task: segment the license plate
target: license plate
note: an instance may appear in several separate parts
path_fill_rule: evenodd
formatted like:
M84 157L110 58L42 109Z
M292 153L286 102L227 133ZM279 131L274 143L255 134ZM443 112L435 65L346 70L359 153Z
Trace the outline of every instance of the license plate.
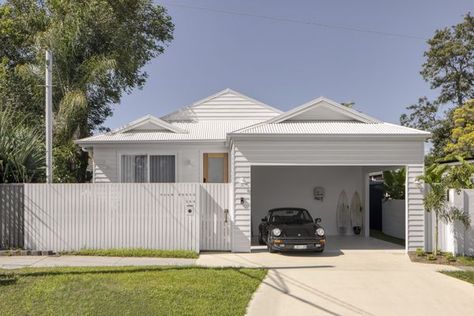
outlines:
M295 244L294 249L307 249L307 245L296 245Z

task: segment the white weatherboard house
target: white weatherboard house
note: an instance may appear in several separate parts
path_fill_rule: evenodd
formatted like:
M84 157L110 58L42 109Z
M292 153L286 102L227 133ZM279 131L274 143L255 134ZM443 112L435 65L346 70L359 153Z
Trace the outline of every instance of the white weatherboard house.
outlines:
M90 153L93 163L93 179L94 183L115 182L137 182L230 183L231 196L228 208L230 214L229 245L227 250L238 252L248 252L258 233L258 225L268 209L279 207L292 206L307 208L315 218L320 217L328 235L337 235L336 208L340 193L344 190L349 198L356 192L362 197L363 219L363 235L369 236L369 174L376 171L406 167L407 174L406 191L406 244L409 251L425 247L425 216L422 199L422 187L415 178L423 173L424 163L424 142L430 133L379 121L369 116L325 98L318 98L287 112L283 112L232 90L228 89L160 118L149 115L137 120L115 131L79 140L77 143ZM323 200L314 199L314 187L324 188Z

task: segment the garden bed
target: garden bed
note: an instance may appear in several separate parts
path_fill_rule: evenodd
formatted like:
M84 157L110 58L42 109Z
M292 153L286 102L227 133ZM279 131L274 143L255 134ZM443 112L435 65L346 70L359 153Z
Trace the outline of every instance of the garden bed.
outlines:
M417 250L416 252L410 252L409 256L412 262L435 264L447 265L456 266L474 266L474 257L462 256L453 256L452 253L446 252L438 252L438 255L436 257L430 252L425 252L421 250Z

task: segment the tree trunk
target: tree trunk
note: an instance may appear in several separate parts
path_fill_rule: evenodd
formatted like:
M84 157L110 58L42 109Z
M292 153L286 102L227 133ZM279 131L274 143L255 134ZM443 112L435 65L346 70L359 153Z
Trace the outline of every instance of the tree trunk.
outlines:
M435 247L433 252L434 256L437 256L438 252L438 235L439 217L438 212L435 212Z

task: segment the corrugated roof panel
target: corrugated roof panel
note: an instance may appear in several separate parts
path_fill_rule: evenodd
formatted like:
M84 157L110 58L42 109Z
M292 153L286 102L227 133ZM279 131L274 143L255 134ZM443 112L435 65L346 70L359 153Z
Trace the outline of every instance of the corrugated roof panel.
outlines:
M142 141L146 142L165 141L207 140L211 141L226 140L227 133L241 129L261 122L261 120L215 120L211 121L189 122L173 122L171 124L181 129L188 131L188 133L176 133L164 131L133 131L121 133L106 133L82 139L77 142L83 144L101 142L99 143L116 142L137 142Z
M349 121L326 121L314 122L302 121L300 122L288 122L265 124L258 125L254 127L250 127L241 131L236 132L235 134L299 134L306 135L310 134L329 135L345 134L350 135L370 135L374 134L389 135L429 135L428 132L418 130L406 127L388 123L365 123Z

